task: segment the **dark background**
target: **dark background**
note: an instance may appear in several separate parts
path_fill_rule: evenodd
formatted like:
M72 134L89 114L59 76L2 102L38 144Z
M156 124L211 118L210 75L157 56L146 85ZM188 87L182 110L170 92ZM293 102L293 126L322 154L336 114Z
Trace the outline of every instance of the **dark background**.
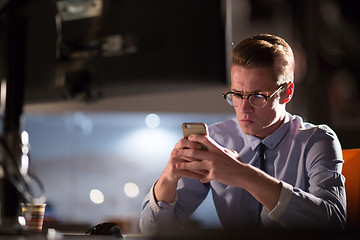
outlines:
M16 16L16 21L11 21L2 15L0 19L0 79L9 74L25 81L18 85L20 91L24 86L26 93L23 123L30 136L32 162L31 169L43 180L48 198L56 214L66 223L96 223L104 219L124 219L133 224L132 231L136 231L138 214L142 200L166 163L172 147L181 136L180 126L183 121L203 121L209 124L226 119L233 115L233 111L220 96L228 86L228 79L225 50L249 36L260 33L271 33L283 37L293 48L296 60L295 96L287 106L290 113L300 115L307 121L317 124L327 124L338 134L343 148L358 148L360 131L359 56L358 40L360 36L359 17L354 0L232 0L227 11L221 7L224 2L205 0L172 1L104 0L104 16L63 22L61 46L57 45L58 30L54 21L55 9L52 1L42 0L24 1ZM218 223L211 202L206 201L198 216L205 216L200 220ZM143 125L148 113L157 113L162 121L158 129L150 129ZM96 205L89 200L88 194L93 187L101 190L106 198L104 204ZM140 188L137 198L128 198L122 189L126 182L135 182ZM104 44L113 36L122 42L120 50L110 52L104 51ZM224 12L230 13L229 39L224 41ZM5 68L9 59L16 62L14 70ZM15 51L9 54L9 46ZM18 32L19 27L27 30Z

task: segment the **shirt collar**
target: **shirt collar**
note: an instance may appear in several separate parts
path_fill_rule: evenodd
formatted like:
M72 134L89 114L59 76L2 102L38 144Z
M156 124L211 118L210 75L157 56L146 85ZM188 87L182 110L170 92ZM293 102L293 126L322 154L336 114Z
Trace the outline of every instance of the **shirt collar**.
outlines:
M264 139L261 139L257 137L250 135L245 135L245 138L247 141L252 150L255 150L259 143L262 142L268 149L273 150L279 143L283 138L289 129L290 125L289 122L290 118L289 113L286 113L286 115L284 121L280 127L275 131Z

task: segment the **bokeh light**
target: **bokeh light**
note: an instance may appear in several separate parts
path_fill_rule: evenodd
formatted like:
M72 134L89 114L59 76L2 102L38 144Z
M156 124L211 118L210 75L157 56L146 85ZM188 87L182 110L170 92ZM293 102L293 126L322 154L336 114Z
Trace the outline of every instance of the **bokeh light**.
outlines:
M148 114L145 118L145 123L147 127L152 128L157 128L160 124L160 118L157 114L151 113L153 114Z
M98 204L102 204L104 201L104 196L102 192L100 190L96 189L92 189L90 192L90 199L93 203Z
M127 196L131 198L134 198L138 196L140 191L139 192L139 187L137 186L138 185L132 182L129 182L124 185L124 191Z

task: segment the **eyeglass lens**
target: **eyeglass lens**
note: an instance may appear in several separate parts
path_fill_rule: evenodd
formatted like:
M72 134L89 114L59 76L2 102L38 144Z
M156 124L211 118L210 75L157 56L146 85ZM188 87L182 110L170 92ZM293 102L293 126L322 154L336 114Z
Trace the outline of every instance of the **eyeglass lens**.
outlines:
M226 96L226 98L229 104L235 107L237 107L241 105L243 101L243 98L247 98L251 105L257 108L260 108L265 106L267 102L265 97L263 95L257 94L252 94L246 97L246 96L241 97L239 94L229 93Z

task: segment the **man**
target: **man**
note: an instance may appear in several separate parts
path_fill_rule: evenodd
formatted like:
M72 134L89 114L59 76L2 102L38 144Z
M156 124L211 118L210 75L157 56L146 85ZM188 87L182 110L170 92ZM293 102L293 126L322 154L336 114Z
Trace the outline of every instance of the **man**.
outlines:
M226 229L253 226L295 228L328 227L344 228L346 219L346 201L344 185L344 178L341 174L343 160L341 146L335 133L325 125L316 126L305 122L298 116L294 116L286 112L285 106L292 98L294 91L294 58L290 46L281 38L266 33L243 40L233 51L231 77L231 88L223 95L235 109L236 118L209 126L209 136L192 135L187 139L181 139L172 151L169 162L143 203L140 222L140 228L144 233L160 225L170 225L180 226L185 223L211 190L214 203L222 226ZM207 147L207 151L202 149L201 144Z

